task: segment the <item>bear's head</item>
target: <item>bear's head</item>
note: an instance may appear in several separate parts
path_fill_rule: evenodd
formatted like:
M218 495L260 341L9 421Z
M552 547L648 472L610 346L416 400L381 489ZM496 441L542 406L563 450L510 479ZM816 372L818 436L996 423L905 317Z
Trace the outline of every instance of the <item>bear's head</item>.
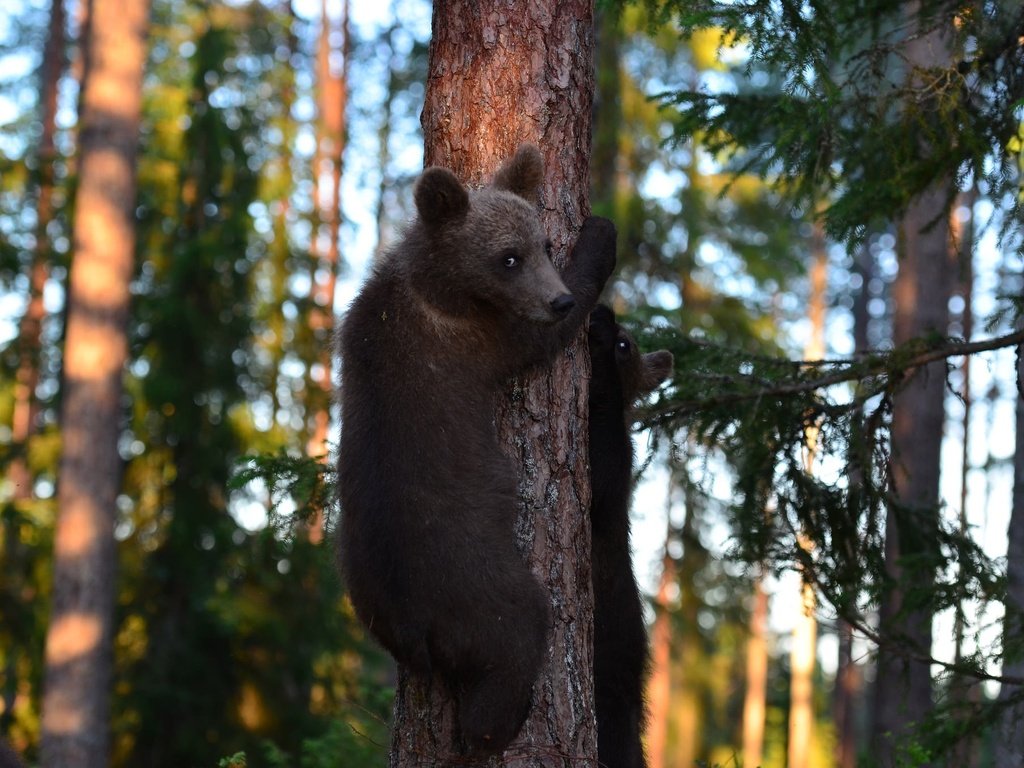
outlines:
M539 148L525 144L501 166L490 185L479 190L468 191L451 171L435 167L425 170L415 185L414 195L418 216L412 234L423 238L415 264L408 265L421 296L439 309L459 316L481 311L507 313L524 321L549 325L563 318L576 303L550 260L551 245L542 227L537 208L537 192L544 172Z
M674 359L671 352L663 350L642 354L631 336L616 321L613 311L605 305L597 305L591 313L588 336L592 366L591 399L597 394L602 399L627 412L643 396L651 392L670 376L673 370Z

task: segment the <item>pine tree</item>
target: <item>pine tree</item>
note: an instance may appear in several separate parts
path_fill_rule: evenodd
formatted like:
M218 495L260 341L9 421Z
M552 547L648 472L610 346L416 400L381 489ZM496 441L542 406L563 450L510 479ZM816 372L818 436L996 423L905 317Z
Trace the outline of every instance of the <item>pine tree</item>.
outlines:
M586 2L545 2L513 6L447 1L435 4L426 101L422 115L426 164L447 167L466 183L481 183L523 141L538 143L545 160L543 219L561 265L587 212L588 149L593 79L593 8ZM564 764L596 756L590 641L592 616L588 561L586 427L577 415L586 409L584 347L578 339L549 372L516 382L497 411L499 438L522 472L522 506L517 526L527 561L546 587L559 598L553 612L551 663L535 686L535 708L506 754L506 764ZM445 765L452 740L451 707L438 692L403 673L397 694L392 766ZM471 68L456 63L473 61Z
M1020 640L1024 634L1024 393L1024 345L1017 348L1016 377L1017 392L1014 473L1011 514L1007 535L1007 588L1003 629L1003 658L1002 675L1008 678L1024 679L1024 643ZM1006 706L998 723L995 741L995 755L993 765L997 768L1017 768L1024 753L1024 686L1019 682L1002 682L999 698Z
M55 550L52 614L46 645L46 676L43 721L42 765L99 768L109 763L109 722L115 586L114 516L122 464L117 447L123 418L121 400L123 367L126 359L129 287L134 261L135 170L149 6L147 0L92 0L85 42L85 69L80 117L80 159L74 230L74 253L70 277L61 425L63 437Z

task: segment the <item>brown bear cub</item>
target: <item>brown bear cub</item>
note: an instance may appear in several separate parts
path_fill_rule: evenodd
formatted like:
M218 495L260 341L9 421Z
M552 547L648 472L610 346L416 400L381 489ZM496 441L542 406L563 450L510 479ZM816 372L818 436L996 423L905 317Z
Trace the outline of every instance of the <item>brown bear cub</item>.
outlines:
M648 645L640 595L631 564L629 510L632 492L633 446L631 437L632 409L640 397L653 391L673 371L673 356L666 350L641 355L633 339L616 322L613 312L603 305L596 307L590 317L589 344L593 372L589 398L589 432L592 492L592 576L594 592L594 672L599 764L607 768L642 768L646 764L641 741L644 719L643 687L648 653Z
M469 192L451 172L436 167L425 170L413 189L417 215L402 239L375 268L351 306L340 332L342 429L338 469L341 501L339 556L348 591L359 618L398 662L420 675L438 673L454 693L461 736L473 753L500 753L515 736L528 713L533 685L546 657L550 599L516 548L517 472L499 447L494 420L495 398L509 377L552 361L579 329L614 268L616 235L611 221L589 217L584 223L565 274L555 271L536 204L543 165L538 148L525 145L499 169L491 186Z

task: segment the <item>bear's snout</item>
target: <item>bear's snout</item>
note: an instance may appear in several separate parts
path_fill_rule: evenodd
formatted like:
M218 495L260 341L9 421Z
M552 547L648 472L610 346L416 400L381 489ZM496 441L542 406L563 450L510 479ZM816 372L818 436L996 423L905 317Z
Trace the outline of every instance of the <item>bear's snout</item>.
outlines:
M563 293L550 302L550 306L553 313L559 317L563 317L567 315L570 310L575 306L576 302L575 298L569 293Z

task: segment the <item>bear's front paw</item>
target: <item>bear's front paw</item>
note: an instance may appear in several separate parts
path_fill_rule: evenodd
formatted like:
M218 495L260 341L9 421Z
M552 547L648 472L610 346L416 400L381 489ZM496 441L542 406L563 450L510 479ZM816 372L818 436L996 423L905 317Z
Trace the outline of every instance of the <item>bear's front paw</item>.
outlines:
M579 258L591 268L599 286L602 287L614 270L616 263L617 232L613 222L603 217L591 216L585 219L574 248L574 259Z

